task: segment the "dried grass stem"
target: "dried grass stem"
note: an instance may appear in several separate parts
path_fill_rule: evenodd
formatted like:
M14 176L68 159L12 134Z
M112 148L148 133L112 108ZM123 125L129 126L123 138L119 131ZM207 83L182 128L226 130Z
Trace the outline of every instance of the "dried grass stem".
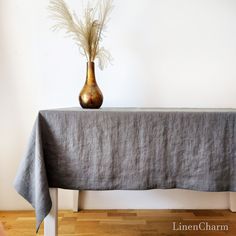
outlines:
M109 19L109 17L113 7L112 4L113 0L97 0L99 1L95 7L91 7L90 2L88 2L87 6L84 10L84 15L82 19L79 19L76 14L72 14L64 0L51 0L50 2L49 9L52 13L51 17L56 20L57 23L53 26L53 30L65 30L65 32L73 38L79 47L81 54L86 56L88 62L94 62L95 59L98 59L100 68L103 69L104 67L111 58L110 54L105 48L100 45L102 40L104 36L103 33Z

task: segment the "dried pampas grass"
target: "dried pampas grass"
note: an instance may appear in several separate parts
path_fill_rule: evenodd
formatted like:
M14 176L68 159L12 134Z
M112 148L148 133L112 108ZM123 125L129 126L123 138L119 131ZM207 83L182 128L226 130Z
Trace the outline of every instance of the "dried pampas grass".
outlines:
M71 36L75 41L79 47L80 51L82 55L86 56L88 62L94 62L95 59L98 59L100 68L103 69L105 66L111 59L110 53L103 47L99 46L103 38L103 33L106 27L111 12L113 7L112 0L98 0L98 2L93 9L88 1L87 6L84 11L84 15L83 19L79 19L75 13L72 14L64 0L51 0L49 7L49 9L52 13L51 17L57 21L57 22L53 27L54 30L65 30L67 34Z

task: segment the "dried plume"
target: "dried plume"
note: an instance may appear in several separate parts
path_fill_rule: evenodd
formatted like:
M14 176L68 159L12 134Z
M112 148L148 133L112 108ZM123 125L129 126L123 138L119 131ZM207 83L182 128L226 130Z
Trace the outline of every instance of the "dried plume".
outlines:
M110 53L106 49L100 45L102 40L104 36L104 31L106 27L109 20L110 14L113 8L113 0L99 0L95 7L91 8L90 2L88 2L87 6L84 10L84 14L81 20L75 13L72 14L64 0L51 0L50 2L49 9L52 13L51 17L56 20L57 23L53 26L53 30L63 30L70 36L74 39L79 48L82 55L86 56L88 62L92 62L96 59L98 59L100 68L103 69L105 66L111 59Z

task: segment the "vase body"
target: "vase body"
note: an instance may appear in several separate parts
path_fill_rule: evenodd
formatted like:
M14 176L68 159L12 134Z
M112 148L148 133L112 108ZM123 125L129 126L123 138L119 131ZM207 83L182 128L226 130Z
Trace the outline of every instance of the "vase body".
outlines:
M87 71L85 84L83 88L80 93L79 98L80 106L81 104L82 108L89 109L96 109L100 108L103 102L103 97L102 93L97 84L95 76L95 69L94 62L87 62Z

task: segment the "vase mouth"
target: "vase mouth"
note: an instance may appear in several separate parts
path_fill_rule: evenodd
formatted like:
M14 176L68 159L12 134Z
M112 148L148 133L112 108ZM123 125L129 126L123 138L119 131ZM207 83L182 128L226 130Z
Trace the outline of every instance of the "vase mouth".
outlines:
M90 65L94 65L95 64L94 61L87 61L88 66L90 63Z

